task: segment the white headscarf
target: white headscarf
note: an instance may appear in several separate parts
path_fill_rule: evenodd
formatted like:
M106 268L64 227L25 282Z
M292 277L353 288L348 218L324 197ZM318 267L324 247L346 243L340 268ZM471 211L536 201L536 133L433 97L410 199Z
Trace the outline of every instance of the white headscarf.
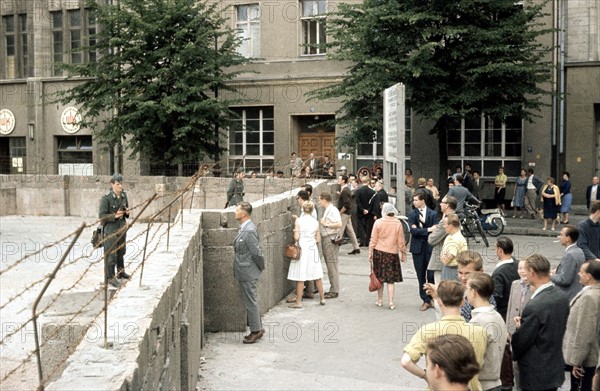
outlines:
M393 213L394 217L398 215L398 212L396 208L390 203L384 203L383 205L382 212L382 216L387 216Z

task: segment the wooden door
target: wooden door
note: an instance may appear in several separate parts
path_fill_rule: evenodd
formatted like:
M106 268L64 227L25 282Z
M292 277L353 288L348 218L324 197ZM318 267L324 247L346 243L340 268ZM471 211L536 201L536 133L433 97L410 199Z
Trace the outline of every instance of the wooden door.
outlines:
M318 132L316 133L304 133L299 135L299 155L304 161L308 158L311 152L315 155L316 158L322 161L324 160L324 155L326 154L330 156L332 161L336 161L335 148L335 132Z

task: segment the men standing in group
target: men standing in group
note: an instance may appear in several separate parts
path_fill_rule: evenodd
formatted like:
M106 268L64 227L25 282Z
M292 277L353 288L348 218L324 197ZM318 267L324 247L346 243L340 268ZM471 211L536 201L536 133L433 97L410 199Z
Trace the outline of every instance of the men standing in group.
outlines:
M581 290L582 286L579 281L578 274L582 264L585 262L585 256L582 250L576 245L579 235L578 230L571 226L566 226L562 228L558 237L560 243L565 249L565 253L556 269L551 271L550 278L553 283L561 290L566 297L570 302L576 294Z
M297 156L296 152L292 152L290 160L291 175L293 179L294 178L297 177L301 171L303 166L303 163L301 158Z
M426 348L427 342L441 335L454 334L461 335L469 340L473 347L479 365L483 364L484 357L487 346L487 338L485 330L482 327L467 323L460 315L460 307L463 301L465 289L458 281L443 280L437 288L437 302L443 315L441 320L422 326L413 336L410 341L404 348L404 354L401 359L401 365L410 373L423 379L426 379L427 374L425 370L417 365L418 360L426 353ZM469 390L482 390L481 385L477 377L474 377L469 383Z
M567 368L570 372L571 384L571 390L591 391L595 367L599 364L598 360L600 348L598 337L595 331L600 329L600 262L594 260L585 262L581 267L579 273L579 281L585 287L570 303L570 310L563 345L563 354Z
M498 313L506 320L507 311L511 288L513 281L521 279L518 273L518 261L513 258L514 245L511 239L507 237L499 237L496 241L496 254L499 260L492 274L494 285L494 290L493 295L495 299Z
M109 283L113 287L119 288L121 284L118 279L129 279L130 275L125 272L124 260L124 256L126 252L126 232L121 236L121 230L126 228L126 220L129 216L128 203L127 195L122 186L123 176L116 172L110 179L111 190L104 195L100 200L99 209L99 217L101 221L104 239L103 244L104 251L107 258L105 266L105 283Z
M592 184L586 188L586 203L587 207L591 212L591 207L593 204L600 203L600 192L599 177L595 175L592 179Z
M383 181L377 180L374 187L375 194L370 201L370 207L374 220L378 219L382 217L382 207L383 203L389 202L389 198L387 193L383 187Z
M577 244L584 252L586 260L594 260L592 259L600 260L600 203L592 205L590 217L586 219L578 224L579 236Z
M526 305L520 318L515 319L517 328L512 337L511 343L513 354L513 360L518 361L520 386L523 391L556 389L564 383L564 362L562 354L562 344L569 312L569 303L565 296L550 282L550 262L540 254L534 254L524 258L527 279L531 286L533 291L531 299Z
M346 232L354 249L348 255L360 254L359 246L356 235L354 231L351 219L352 201L352 194L348 184L348 178L345 174L338 177L338 184L341 186L340 193L338 200L338 208L341 216L342 224L340 231L342 235Z
M248 344L253 344L263 337L265 331L262 327L257 290L257 283L262 271L265 269L265 264L262 250L259 242L259 235L255 225L251 220L252 208L250 203L242 201L237 206L235 212L235 218L240 224L240 228L235 240L234 245L235 258L234 261L234 277L239 283L246 312L248 325L250 329L250 333L244 337L243 343Z
M466 297L473 306L472 317L469 323L483 327L486 332L487 340L487 346L484 358L484 362L479 373L479 379L483 390L492 390L497 391L502 387L502 382L500 376L504 353L508 334L505 323L502 317L494 308L489 301L494 291L494 283L491 276L481 272L471 273L467 280Z
M419 286L419 294L423 302L419 310L424 311L432 307L431 298L425 293L424 286L426 282L433 283L433 272L428 270L428 266L432 252L432 247L428 244L429 229L435 226L438 222L437 214L426 206L424 193L415 193L413 196L413 204L415 208L408 215L408 222L410 229L411 236L410 251L412 255L415 271L416 272Z
M427 270L429 271L433 271L434 275L434 281L438 284L441 280L442 264L440 257L444 241L447 235L446 231L444 227L445 221L448 216L455 213L456 205L456 197L446 195L440 202L440 209L442 213L442 217L437 225L429 228L428 230L430 233L428 237L428 242L431 247L432 245L432 254Z
M357 210L358 228L358 233L359 245L362 247L369 247L371 233L374 220L370 207L370 200L375 195L375 191L369 187L370 178L364 175L361 179L362 186L355 191L355 197Z
M319 203L323 210L322 217L319 222L322 241L323 256L326 264L330 285L330 291L324 294L326 299L334 299L338 297L340 292L339 283L338 256L339 246L332 242L332 239L335 239L342 225L342 219L339 211L332 203L332 197L329 192L323 191L319 196Z
M543 184L541 180L536 177L532 168L527 169L528 176L526 186L526 192L524 201L524 205L527 212L529 216L533 219L535 219L537 212L537 200L539 192Z
M227 203L226 207L235 206L243 201L244 192L244 188L243 179L245 175L244 169L240 167L237 170L227 189Z
M466 201L472 204L479 204L479 200L473 196L473 194L466 188L462 184L464 179L461 175L457 175L454 181L454 186L450 188L447 194L456 197L457 201L457 211L461 212L463 208Z

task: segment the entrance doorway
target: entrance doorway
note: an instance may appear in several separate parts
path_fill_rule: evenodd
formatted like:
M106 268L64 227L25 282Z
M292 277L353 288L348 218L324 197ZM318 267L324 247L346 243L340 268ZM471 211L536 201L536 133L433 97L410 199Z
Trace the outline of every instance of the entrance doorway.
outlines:
M325 155L329 155L332 161L336 161L335 134L335 128L332 126L328 126L323 122L334 119L333 115L312 116L300 116L296 117L296 123L298 131L298 151L299 157L305 160L309 157L310 153L314 153L314 156L322 162Z

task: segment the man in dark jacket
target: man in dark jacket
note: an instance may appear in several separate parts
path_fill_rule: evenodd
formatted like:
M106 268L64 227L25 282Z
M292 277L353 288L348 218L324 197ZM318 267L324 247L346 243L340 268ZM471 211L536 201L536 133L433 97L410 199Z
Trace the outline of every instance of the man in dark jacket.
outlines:
M376 192L368 186L370 181L368 176L361 177L362 186L355 191L355 195L358 223L358 239L361 247L368 247L370 242L370 238L374 221L373 215L372 215L369 202Z
M104 240L103 244L105 255L107 258L105 265L105 281L117 288L122 285L117 278L129 279L130 275L125 272L124 260L124 256L126 252L126 233L122 232L126 225L126 220L129 216L127 194L123 191L122 184L123 178L121 174L115 173L110 180L111 190L100 199L99 214L103 227ZM116 279L115 276L115 266L116 268Z
M342 227L340 230L343 236L344 231L348 236L353 247L353 250L348 255L356 254L360 254L359 244L351 222L352 198L352 193L348 185L348 176L344 175L340 175L338 178L338 183L341 187L338 202L338 207L342 220Z

